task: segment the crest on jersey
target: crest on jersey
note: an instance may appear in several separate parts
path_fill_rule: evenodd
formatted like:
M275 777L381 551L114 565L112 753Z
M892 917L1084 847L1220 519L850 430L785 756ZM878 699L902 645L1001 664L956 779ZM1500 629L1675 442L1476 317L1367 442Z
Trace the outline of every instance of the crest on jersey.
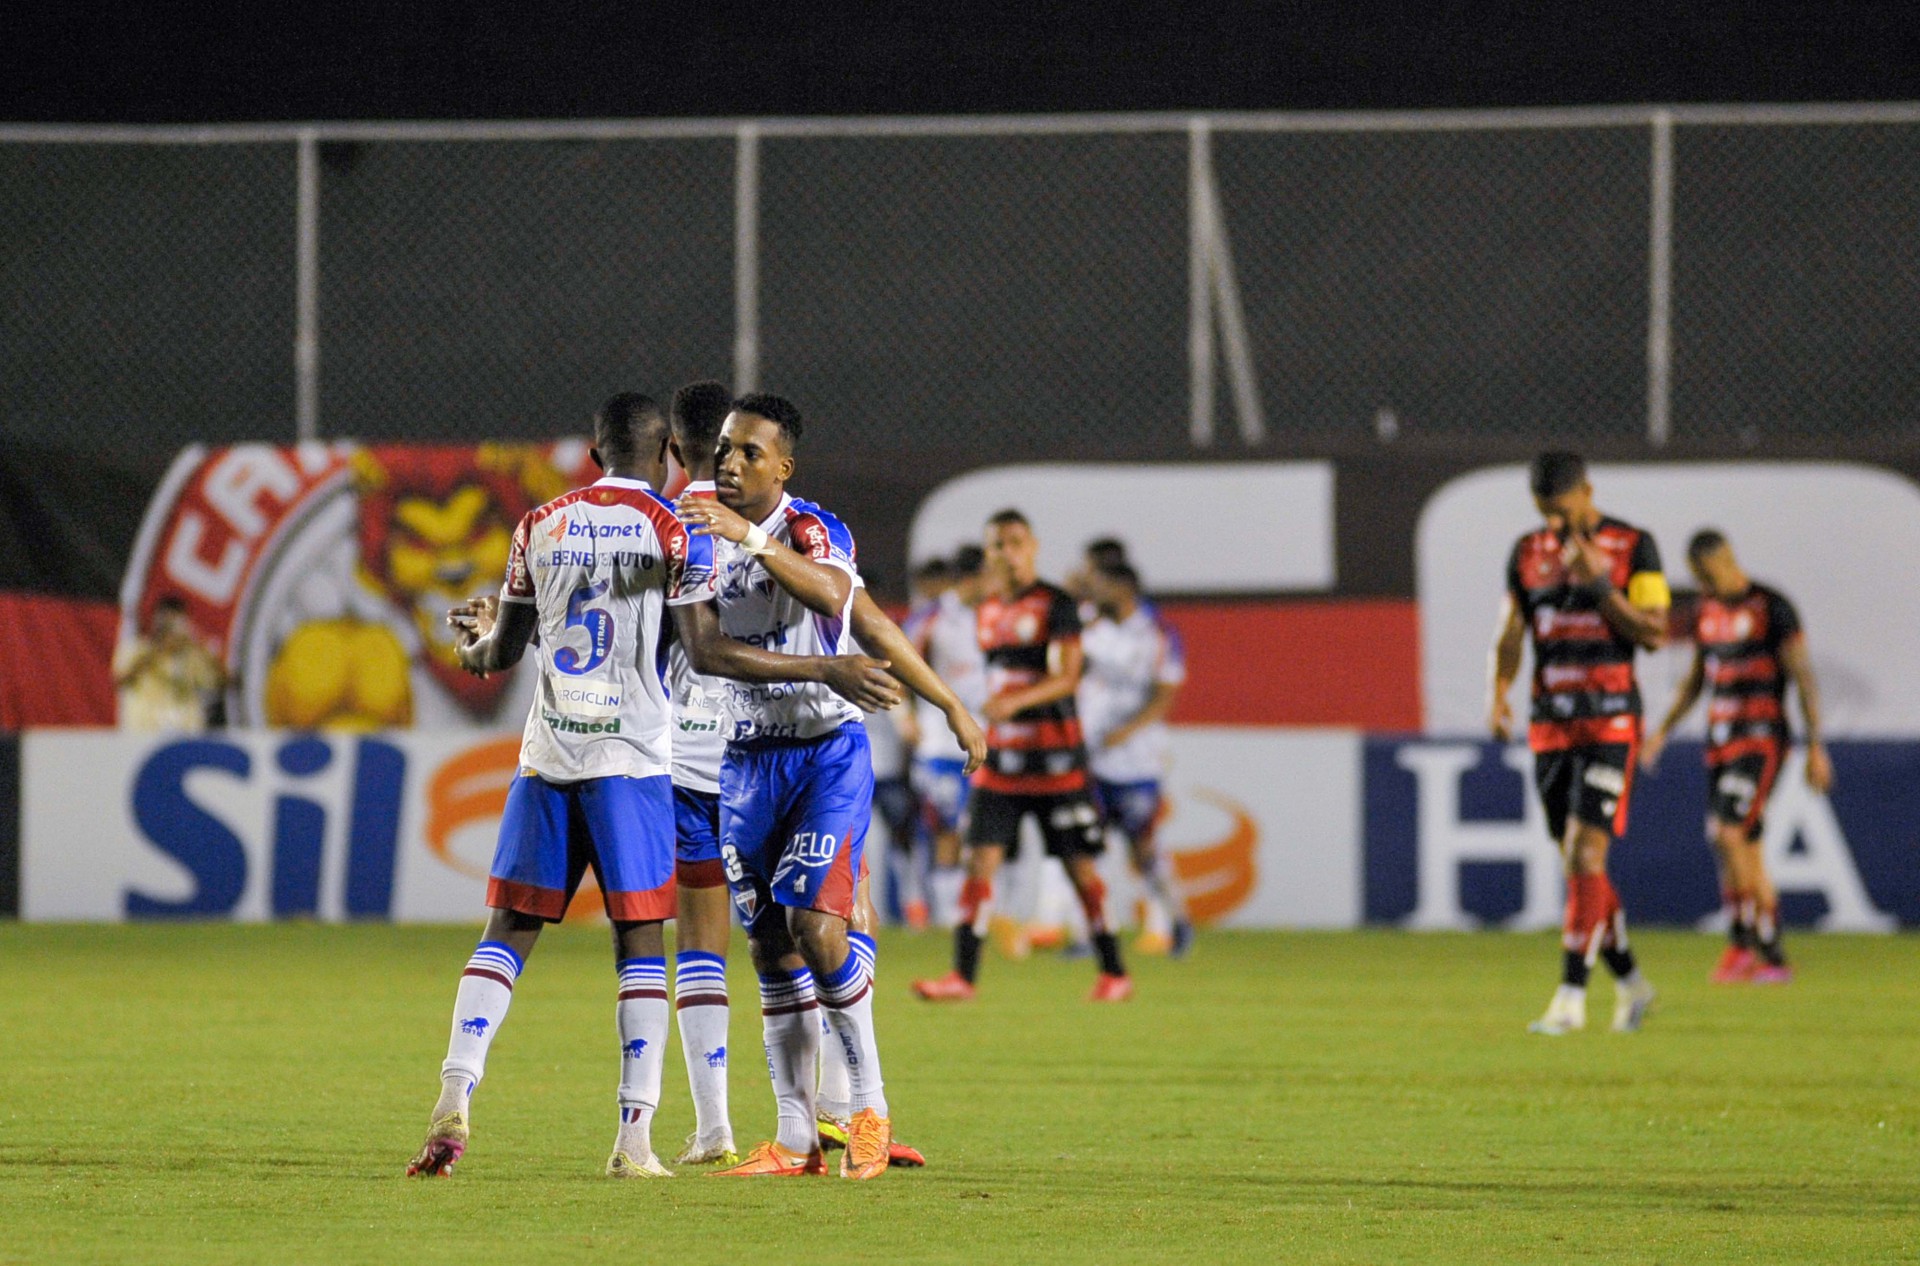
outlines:
M349 443L185 449L175 460L146 513L121 595L121 638L131 638L163 598L180 598L196 631L219 651L237 683L226 700L229 722L238 726L393 728L428 721L437 725L491 726L517 675L478 679L459 670L446 608L475 595L498 591L515 529L523 514L595 476L584 442L568 441L553 445L365 446Z

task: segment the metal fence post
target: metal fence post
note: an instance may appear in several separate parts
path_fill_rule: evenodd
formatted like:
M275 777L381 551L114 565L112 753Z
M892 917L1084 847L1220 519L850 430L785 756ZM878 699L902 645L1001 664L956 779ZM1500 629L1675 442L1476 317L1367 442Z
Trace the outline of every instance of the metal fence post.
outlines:
M1655 111L1651 127L1650 217L1647 434L1650 445L1664 448L1671 436L1671 285L1673 193L1673 117L1669 111Z
M735 208L735 323L733 389L741 394L757 390L759 370L758 258L759 246L758 206L760 130L753 122L740 125L736 135Z
M318 138L314 129L302 129L297 140L296 247L296 326L295 349L296 398L295 417L297 439L303 443L319 439L318 396L319 357L318 312L319 252L318 229L319 193Z
M1212 326L1209 234L1213 223L1210 211L1210 129L1206 119L1196 117L1189 122L1189 323L1188 340L1190 379L1190 441L1197 447L1210 447L1213 441L1215 405L1215 361Z

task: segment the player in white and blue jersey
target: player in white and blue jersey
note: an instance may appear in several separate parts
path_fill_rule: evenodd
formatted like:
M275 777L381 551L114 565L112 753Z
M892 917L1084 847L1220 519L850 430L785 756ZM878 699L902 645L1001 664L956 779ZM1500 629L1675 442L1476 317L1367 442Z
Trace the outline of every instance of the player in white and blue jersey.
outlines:
M860 713L830 693L804 686L763 686L727 683L728 746L721 770L721 850L735 906L745 926L762 987L763 1027L778 1110L777 1136L756 1147L728 1176L774 1176L826 1172L818 1137L813 1079L823 1012L848 1066L852 1114L841 1175L871 1179L888 1167L891 1132L873 1023L870 967L849 941L873 790L871 757ZM757 393L737 400L723 430L717 457L717 501L684 497L679 508L685 520L734 544L735 552L718 588L721 626L729 636L759 647L825 655L845 653L854 643L859 582L852 536L835 516L786 492L803 423L797 409L782 397Z
M1097 616L1081 634L1085 665L1077 693L1096 798L1108 829L1116 830L1126 839L1133 865L1150 899L1149 924L1137 949L1184 954L1191 944L1191 927L1165 855L1157 848L1156 835L1163 808L1162 784L1171 758L1165 720L1185 679L1184 653L1177 632L1141 597L1139 576L1129 564L1111 562L1088 569L1083 584Z
M677 647L670 658L676 729L673 776L677 818L679 907L674 995L696 1113L696 1128L678 1162L736 1164L728 1111L726 1081L730 1008L724 972L730 937L730 899L720 858L720 774L725 747L724 724L727 684L694 672ZM676 391L672 407L672 453L689 476L682 501L715 501L715 461L721 429L732 410L732 395L722 383L704 380ZM890 660L892 673L922 697L965 719L964 710L916 653L898 628L860 586L853 597L852 626L856 640ZM829 1102L850 1095L844 1055L836 1043L822 1048L819 1113L822 1137L843 1145L852 1105ZM871 915L870 903L859 904L849 940L871 975L875 959L874 942L858 911ZM896 1142L891 1149L894 1164L923 1164L914 1150ZM723 573L735 545L715 536L717 567ZM973 745L984 752L984 739L975 726Z
M620 1126L607 1172L619 1177L669 1176L652 1152L649 1127L658 1099L667 1016L662 924L675 910L670 708L663 679L666 612L699 670L751 680L823 683L875 707L898 702L893 683L871 659L795 658L741 645L721 635L715 611L712 541L688 531L654 489L665 472L667 422L651 398L626 393L609 401L595 418L595 457L606 477L528 513L513 536L505 584L497 600L480 600L452 613L462 666L482 675L514 666L532 645L539 677L490 872L487 931L461 978L447 1060L426 1143L408 1168L409 1174L448 1174L467 1148L470 1096L483 1076L487 1051L508 1010L515 982L545 923L561 919L588 867L593 869L614 929L619 988L616 1017L621 1041Z
M913 787L920 800L922 827L932 846L928 888L933 922L947 928L957 917L960 889L964 880L960 831L970 792L965 753L934 706L923 700L915 708L911 725L914 741ZM961 546L947 566L948 586L909 619L907 633L928 663L951 687L972 716L979 717L987 696L986 662L978 643L976 610L984 594L984 553L978 545Z

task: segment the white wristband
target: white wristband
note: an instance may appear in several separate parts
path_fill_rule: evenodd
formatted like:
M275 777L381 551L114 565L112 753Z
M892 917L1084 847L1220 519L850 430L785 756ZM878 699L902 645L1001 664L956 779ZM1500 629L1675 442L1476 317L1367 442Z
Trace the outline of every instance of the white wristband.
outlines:
M772 553L772 544L768 533L759 525L751 525L739 546L748 554L756 556Z

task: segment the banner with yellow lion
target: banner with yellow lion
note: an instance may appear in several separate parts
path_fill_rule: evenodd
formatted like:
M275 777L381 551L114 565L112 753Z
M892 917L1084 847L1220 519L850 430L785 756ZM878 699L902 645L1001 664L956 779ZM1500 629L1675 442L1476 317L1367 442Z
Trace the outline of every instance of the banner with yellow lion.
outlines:
M585 441L548 444L191 446L177 457L148 508L122 590L120 640L126 644L148 626L157 605L177 599L196 633L223 659L230 678L224 705L229 725L309 729L514 728L526 709L532 682L518 671L481 680L459 670L443 615L450 604L499 588L516 522L529 510L596 477Z

